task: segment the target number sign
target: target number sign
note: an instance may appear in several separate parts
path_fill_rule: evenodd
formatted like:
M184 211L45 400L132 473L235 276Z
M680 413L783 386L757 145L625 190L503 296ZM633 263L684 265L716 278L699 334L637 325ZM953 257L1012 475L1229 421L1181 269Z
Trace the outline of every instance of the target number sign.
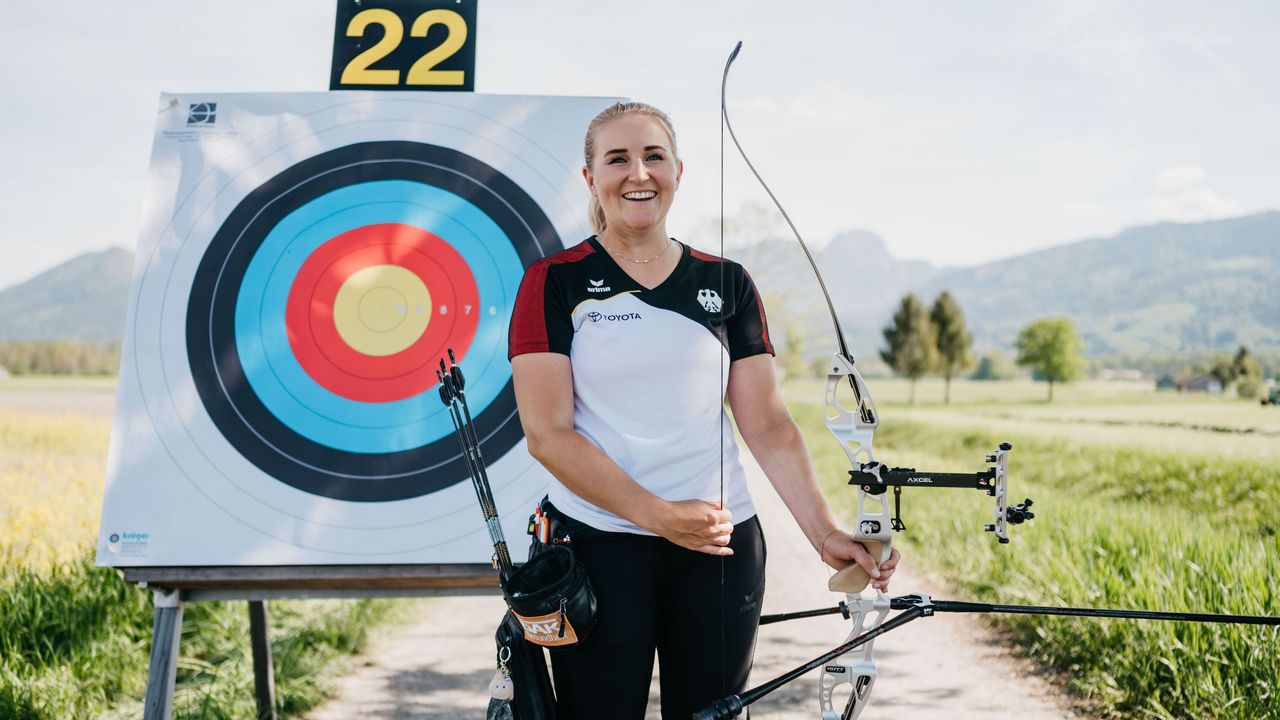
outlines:
M420 90L474 91L476 36L476 0L338 0L329 89Z
M520 537L529 511L545 491L549 475L526 451L506 355L508 323L524 268L585 236L586 193L577 171L582 128L611 99L357 92L164 97L162 105L187 111L161 114L154 149L148 222L139 244L120 378L98 558L110 565L194 565L484 562L492 552L451 420L437 390L436 364L452 348L468 377L467 396L507 536ZM212 118L194 127L186 121L196 111Z

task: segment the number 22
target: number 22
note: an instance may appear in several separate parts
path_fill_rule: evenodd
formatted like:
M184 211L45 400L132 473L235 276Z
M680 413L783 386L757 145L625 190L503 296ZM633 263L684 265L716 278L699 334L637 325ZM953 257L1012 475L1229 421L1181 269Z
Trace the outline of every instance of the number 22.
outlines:
M400 80L400 71L393 69L371 69L372 65L387 56L399 46L404 34L404 26L399 16L390 10L379 8L372 8L360 12L352 18L346 31L348 37L362 37L370 25L381 25L385 31L383 38L351 60L342 72L341 84L355 84L396 85ZM406 78L407 85L462 85L466 82L464 70L437 70L433 68L462 48L466 41L468 30L465 19L455 11L443 9L434 9L423 13L415 19L410 29L410 37L426 37L430 28L438 24L444 25L447 31L444 41L418 59L409 69Z

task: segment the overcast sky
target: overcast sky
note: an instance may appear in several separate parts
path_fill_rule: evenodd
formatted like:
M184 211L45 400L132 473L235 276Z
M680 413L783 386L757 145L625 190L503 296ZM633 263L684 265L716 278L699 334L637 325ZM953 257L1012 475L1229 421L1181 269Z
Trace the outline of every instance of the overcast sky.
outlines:
M809 240L819 246L838 232L859 227L882 235L894 256L950 265L970 265L1163 219L1192 221L1280 208L1280 5L1266 2L941 2L821 2L530 0L481 0L476 91L491 93L630 96L667 108L676 123L687 172L667 229L675 236L697 240L719 210L718 93L723 61L737 39L746 43L729 82L730 116L748 152ZM159 91L325 91L328 85L335 2L322 0L130 0L8 3L0 33L0 288L87 250L135 245ZM767 201L739 162L730 161L727 185L729 210Z

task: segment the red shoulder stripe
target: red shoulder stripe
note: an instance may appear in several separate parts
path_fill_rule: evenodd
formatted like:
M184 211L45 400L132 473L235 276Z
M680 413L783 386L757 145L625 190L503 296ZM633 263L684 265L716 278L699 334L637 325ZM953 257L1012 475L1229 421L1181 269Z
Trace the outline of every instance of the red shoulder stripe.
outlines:
M687 246L689 247L691 257L704 261L715 262L724 262L723 258L705 253L695 249L691 246Z
M763 339L767 347L770 354L776 354L773 346L770 340L764 307L763 300L752 278L744 268L743 273L747 281L751 286L753 294L756 300Z
M585 241L578 245L537 261L527 269L515 302L509 334L508 358L524 353L550 351L550 346L547 334L546 305L546 288L548 271L552 265L578 261L592 254L595 250Z

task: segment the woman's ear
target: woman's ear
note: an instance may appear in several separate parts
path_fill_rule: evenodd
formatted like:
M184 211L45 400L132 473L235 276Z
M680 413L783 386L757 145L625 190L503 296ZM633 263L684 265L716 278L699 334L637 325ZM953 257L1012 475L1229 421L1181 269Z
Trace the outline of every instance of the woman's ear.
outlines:
M583 166L582 173L590 192L594 197L596 194L596 190L594 184L594 179L588 166Z

